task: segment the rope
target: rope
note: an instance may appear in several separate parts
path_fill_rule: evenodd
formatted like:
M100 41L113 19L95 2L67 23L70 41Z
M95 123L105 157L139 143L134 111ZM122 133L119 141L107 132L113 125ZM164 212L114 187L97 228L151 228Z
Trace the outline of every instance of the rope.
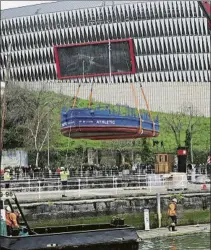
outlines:
M92 83L89 97L89 106L88 107L90 108L92 104L92 100L93 86L93 81Z
M75 107L77 99L81 85L81 83L80 83L77 90L74 100L72 107L73 109Z
M68 145L66 153L65 166L67 165L67 158L69 150L70 140L71 126L69 129L68 143Z
M141 92L143 96L147 109L149 116L153 124L153 136L155 136L155 124L153 120L152 115L150 110L149 105L147 101L146 95L145 95L142 84L140 82L140 86Z
M131 86L134 97L136 108L137 109L140 120L140 126L138 132L139 133L141 133L142 135L143 131L142 124L141 113L139 108L137 96L135 90L134 84L131 82Z

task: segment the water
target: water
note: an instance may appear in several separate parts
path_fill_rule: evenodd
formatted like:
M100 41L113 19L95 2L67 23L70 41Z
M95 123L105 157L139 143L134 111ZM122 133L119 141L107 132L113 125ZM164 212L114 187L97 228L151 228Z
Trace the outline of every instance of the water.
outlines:
M211 245L210 242L210 233L205 233L201 234L198 234L182 236L178 236L173 238L166 238L141 241L139 249L142 250L210 250Z

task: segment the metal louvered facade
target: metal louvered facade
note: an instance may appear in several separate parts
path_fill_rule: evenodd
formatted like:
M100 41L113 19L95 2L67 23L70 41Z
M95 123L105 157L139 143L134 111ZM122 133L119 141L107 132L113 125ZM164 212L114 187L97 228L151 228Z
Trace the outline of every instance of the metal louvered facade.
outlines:
M111 39L122 39L131 37L134 41L136 68L137 73L133 75L113 75L112 83L126 82L130 81L131 77L135 81L150 82L209 82L211 79L210 73L211 67L211 52L210 35L207 23L207 19L200 8L197 1L148 1L146 2L134 2L109 6L101 6L85 9L68 10L60 12L37 14L30 16L10 17L1 20L1 37L0 58L1 62L0 79L3 80L5 76L8 47L10 43L12 44L11 67L10 75L13 80L20 81L45 81L57 79L53 47L55 45L101 41ZM102 82L109 82L111 78L104 76L98 77L88 78L87 81ZM68 80L74 82L82 81L80 79Z

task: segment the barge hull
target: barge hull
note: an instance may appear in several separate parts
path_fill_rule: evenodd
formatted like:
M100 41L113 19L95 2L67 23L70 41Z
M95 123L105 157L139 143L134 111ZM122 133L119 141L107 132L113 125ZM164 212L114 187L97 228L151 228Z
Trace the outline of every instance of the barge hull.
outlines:
M90 231L70 232L63 233L41 234L26 236L7 237L1 236L0 237L1 250L64 250L71 250L75 249L80 250L138 250L138 237L136 232L134 228L117 228L115 229L107 229Z

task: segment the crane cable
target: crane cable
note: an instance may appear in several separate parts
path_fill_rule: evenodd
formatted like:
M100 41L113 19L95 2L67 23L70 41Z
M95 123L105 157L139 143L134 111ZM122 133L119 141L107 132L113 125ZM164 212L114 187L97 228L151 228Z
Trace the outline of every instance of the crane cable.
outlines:
M81 83L79 83L79 86L78 86L76 94L74 100L72 107L73 109L75 107L77 99L81 85Z
M70 143L70 139L71 127L69 127L69 131L68 144L66 152L66 156L65 163L66 166L65 167L67 166L67 162L69 150Z
M143 132L142 122L141 113L139 108L138 101L134 85L131 81L131 86L135 102L136 108L137 109L140 120L140 126L138 130L138 134L142 134Z
M148 113L153 125L153 136L155 136L155 124L153 120L152 115L150 110L149 105L147 101L146 95L145 95L142 84L141 83L140 81L140 86L141 92L143 96L147 109Z
M89 98L89 103L88 107L90 108L92 104L92 100L93 88L93 83L92 81L91 88Z

